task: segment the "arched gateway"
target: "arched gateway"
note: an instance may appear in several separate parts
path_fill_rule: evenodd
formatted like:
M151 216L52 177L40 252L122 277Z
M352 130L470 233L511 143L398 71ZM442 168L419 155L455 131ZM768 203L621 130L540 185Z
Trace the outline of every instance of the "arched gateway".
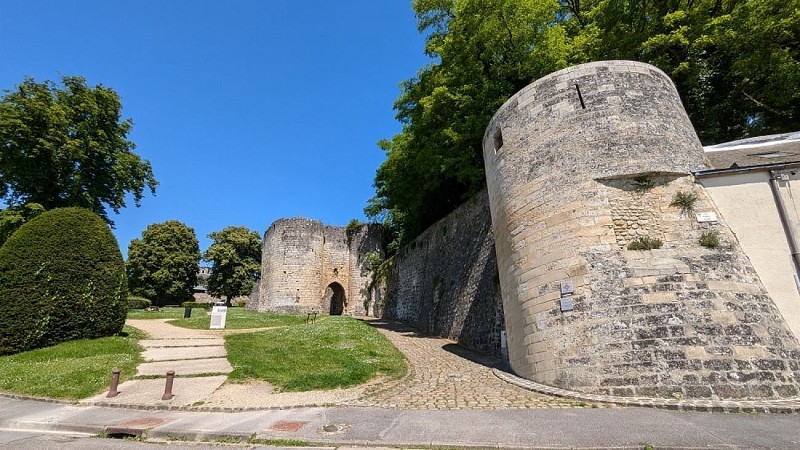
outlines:
M325 300L324 304L329 304L329 315L342 315L346 304L346 298L344 289L338 282L333 282L326 287Z

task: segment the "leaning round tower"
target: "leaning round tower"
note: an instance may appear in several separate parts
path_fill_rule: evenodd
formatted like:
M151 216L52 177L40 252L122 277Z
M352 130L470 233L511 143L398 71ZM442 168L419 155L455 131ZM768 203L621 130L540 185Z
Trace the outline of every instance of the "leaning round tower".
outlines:
M690 171L706 168L703 150L670 78L655 67L637 62L609 61L575 66L544 77L515 94L496 112L485 133L483 147L507 332L510 367L519 375L541 383L579 391L627 396L656 396L690 398L784 398L798 395L799 346L728 227L701 186L695 183ZM699 237L712 232L723 244L714 250L699 245Z

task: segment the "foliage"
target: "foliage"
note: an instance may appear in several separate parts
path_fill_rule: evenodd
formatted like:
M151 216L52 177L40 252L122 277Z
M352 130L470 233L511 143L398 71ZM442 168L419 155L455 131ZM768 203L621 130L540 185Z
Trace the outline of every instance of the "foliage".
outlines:
M708 144L750 136L795 130L800 106L800 49L800 0L707 0L646 2L631 0L609 1L562 1L573 40L572 61L576 63L603 59L631 59L650 63L664 70L676 83L690 117L702 141Z
M673 198L672 203L671 201L670 206L676 207L680 209L682 214L690 214L694 210L694 206L697 200L697 196L690 192L678 191Z
M178 304L192 299L200 257L199 244L193 229L176 220L171 220L160 224L150 224L142 234L141 239L134 239L129 243L127 267L129 286L132 294L152 299L156 305Z
M711 231L704 231L699 239L699 244L704 247L712 249L719 247L720 243L718 236L715 232Z
M127 307L130 311L130 309L136 309L140 310L145 309L151 306L153 304L150 300L143 297L133 296L129 296L127 300Z
M380 251L376 250L376 251L369 252L365 254L365 264L368 269L373 272L377 270L379 266L383 263L384 259Z
M213 264L211 274L208 280L208 293L215 297L225 297L227 306L231 306L231 299L238 296L245 296L251 294L254 283L260 278L261 250L261 239L258 232L252 231L245 227L235 227L231 226L217 232L212 232L207 236L214 241L202 257Z
M145 337L142 333L132 327L125 327L122 333L116 336L88 340L84 339L61 343L54 346L0 357L0 391L17 394L53 398L76 400L88 397L107 389L111 374L111 368L117 367L121 369L120 383L135 373L136 366L141 362L140 348L136 341Z
M647 192L651 190L655 187L655 183L650 176L642 175L644 176L638 176L634 178L633 183L634 187L634 191L639 193L643 193Z
M122 106L116 92L101 85L89 87L84 78L63 76L62 87L50 81L38 82L28 77L12 90L6 90L0 102L0 182L0 198L15 206L31 203L38 203L48 210L60 207L75 206L90 209L110 223L106 207L117 213L126 205L126 197L131 194L138 207L146 187L154 194L157 185L150 163L133 152L135 144L127 139L132 127L132 120L121 118Z
M124 325L127 294L124 265L119 248L107 224L91 211L81 208L60 208L42 213L18 229L0 249L0 354L13 353L49 346L69 340L110 336L119 332Z
M627 247L628 250L646 250L657 249L661 247L663 243L660 239L656 238L651 238L647 236L643 236L630 242Z
M378 375L400 379L407 371L403 355L379 332L365 323L349 317L332 316L313 324L296 326L254 333L226 336L226 349L234 371L228 375L231 380L253 379L266 381L284 391L301 391L347 387L363 383Z
M377 171L375 182L376 194L364 212L374 221L383 218L388 227L397 226L400 231L396 238L403 244L409 242L421 232L483 187L482 137L489 119L508 97L537 78L566 66L565 34L561 26L553 23L558 9L557 0L417 0L413 3L420 31L427 34L425 51L435 62L421 69L416 77L401 83L401 93L394 105L403 128L401 132L390 139L379 142L380 148L386 152L387 158Z
M44 207L36 203L29 203L19 206L12 206L0 211L0 246L21 226L44 211Z
M355 218L350 220L346 226L345 230L348 247L352 242L352 240L355 235L360 229L362 226L364 224Z
M295 314L249 311L235 306L235 308L227 308L225 329L239 329L268 328L304 324L306 319L306 314ZM179 320L174 320L169 322L170 324L184 328L195 329L209 329L210 323L210 315L202 313L195 315L189 319L182 319L182 312Z
M213 303L207 302L203 302L188 301L181 303L180 307L185 308L197 308L210 309L213 305Z
M643 61L661 68L672 78L702 142L709 144L762 134L796 131L800 108L800 0L693 0L689 1L589 0L417 0L413 2L420 31L426 34L425 53L433 59L415 77L402 83L400 94L394 105L402 132L377 144L387 154L375 177L376 194L365 207L366 216L383 223L397 234L391 248L411 242L418 234L483 187L482 137L488 122L499 106L510 96L529 83L567 65L601 60L624 59Z

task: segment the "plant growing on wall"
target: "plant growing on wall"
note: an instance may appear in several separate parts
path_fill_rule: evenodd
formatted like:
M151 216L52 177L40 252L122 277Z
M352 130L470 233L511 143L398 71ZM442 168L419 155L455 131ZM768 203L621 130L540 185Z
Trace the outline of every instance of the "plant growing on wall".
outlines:
M713 249L717 248L720 244L718 236L715 232L711 231L706 231L701 234L699 241L701 246L708 248Z
M346 226L345 231L348 247L352 243L352 239L362 226L364 224L357 219L351 219Z
M694 210L694 206L697 200L697 196L690 192L678 191L673 198L672 203L671 201L670 206L676 207L680 209L682 214L688 215Z
M651 238L648 236L644 236L640 238L632 241L628 244L627 249L630 250L646 250L657 249L661 247L663 243L660 239L656 238Z
M638 193L643 193L648 191L652 189L655 185L655 183L650 176L643 175L645 176L638 176L633 179L634 191Z

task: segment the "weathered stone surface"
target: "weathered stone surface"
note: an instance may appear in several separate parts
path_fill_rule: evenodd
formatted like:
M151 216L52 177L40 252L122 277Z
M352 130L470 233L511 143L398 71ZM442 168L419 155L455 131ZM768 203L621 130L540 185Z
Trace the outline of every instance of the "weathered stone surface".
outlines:
M484 191L432 226L394 257L384 282L383 316L403 321L429 333L455 340L461 344L485 354L500 356L500 331L504 329L503 315L499 292L499 284L487 195Z
M371 271L367 263L367 253L378 252L382 256L382 229L377 225L363 225L349 238L344 227L326 226L319 221L301 218L276 220L264 234L261 279L259 289L259 300L256 304L249 303L247 307L261 311L328 312L351 314L366 314L370 303L368 288L371 278ZM331 306L340 302L340 309Z
M574 67L546 76L519 92L501 107L488 126L484 140L484 154L511 365L519 375L537 382L585 392L621 395L716 398L780 398L798 389L796 349L798 345L718 211L719 222L697 223L691 213L671 205L679 191L695 195L697 211L717 211L702 187L694 183L690 171L705 167L703 151L670 78L654 67L635 62L611 61ZM573 281L572 311L560 311L560 281ZM663 241L661 249L643 251L626 250L631 241L645 237ZM709 250L697 244L702 231L715 231L721 240L721 248Z

